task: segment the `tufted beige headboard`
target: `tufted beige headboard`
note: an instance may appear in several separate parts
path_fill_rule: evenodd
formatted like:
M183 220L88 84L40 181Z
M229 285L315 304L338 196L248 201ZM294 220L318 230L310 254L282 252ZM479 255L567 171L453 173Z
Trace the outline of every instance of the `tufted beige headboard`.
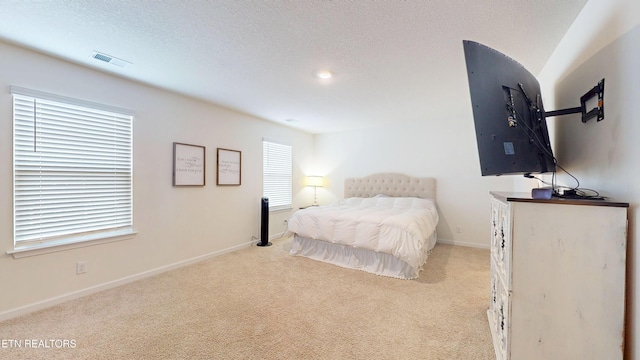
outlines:
M372 197L379 194L396 197L415 197L436 199L436 185L435 178L417 178L395 173L380 173L361 178L349 178L345 179L344 198L353 197Z

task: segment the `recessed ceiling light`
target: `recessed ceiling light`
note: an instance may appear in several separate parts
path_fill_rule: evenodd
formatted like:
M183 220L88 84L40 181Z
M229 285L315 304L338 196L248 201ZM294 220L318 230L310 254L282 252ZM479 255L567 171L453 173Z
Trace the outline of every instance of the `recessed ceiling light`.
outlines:
M315 75L319 78L324 79L328 79L332 77L333 77L333 73L329 71L320 71Z

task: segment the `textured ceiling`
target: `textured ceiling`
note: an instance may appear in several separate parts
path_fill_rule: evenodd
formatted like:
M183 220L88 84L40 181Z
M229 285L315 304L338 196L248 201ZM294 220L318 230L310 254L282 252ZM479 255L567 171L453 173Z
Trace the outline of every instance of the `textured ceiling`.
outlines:
M431 121L453 119L470 113L462 39L481 42L514 58L536 75L584 5L586 0L284 0L166 0L60 0L40 1L0 0L0 38L84 65L198 98L262 118L314 133L324 133L420 119ZM94 50L131 62L130 66L123 69L91 58ZM320 70L330 70L336 75L328 81L313 76Z

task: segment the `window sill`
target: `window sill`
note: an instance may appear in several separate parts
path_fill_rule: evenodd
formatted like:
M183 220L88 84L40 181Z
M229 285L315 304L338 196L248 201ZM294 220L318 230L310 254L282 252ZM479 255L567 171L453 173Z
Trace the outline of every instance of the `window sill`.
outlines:
M293 207L291 206L286 206L288 207L270 208L269 211L270 213L283 212L287 212L293 210Z
M131 239L138 233L132 229L127 230L76 237L67 238L43 243L23 245L16 247L12 250L5 252L10 255L16 259L62 251L84 247L91 246L113 242Z

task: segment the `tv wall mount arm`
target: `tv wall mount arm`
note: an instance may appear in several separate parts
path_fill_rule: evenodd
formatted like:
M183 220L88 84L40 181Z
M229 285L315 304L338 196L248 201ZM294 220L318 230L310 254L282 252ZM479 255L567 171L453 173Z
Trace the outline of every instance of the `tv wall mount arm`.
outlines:
M581 107L577 107L545 112L545 116L548 117L579 113L582 113L582 121L584 124L596 116L598 122L604 120L604 78L598 82L598 84L580 98ZM587 112L586 103L596 96L598 97L597 106Z

